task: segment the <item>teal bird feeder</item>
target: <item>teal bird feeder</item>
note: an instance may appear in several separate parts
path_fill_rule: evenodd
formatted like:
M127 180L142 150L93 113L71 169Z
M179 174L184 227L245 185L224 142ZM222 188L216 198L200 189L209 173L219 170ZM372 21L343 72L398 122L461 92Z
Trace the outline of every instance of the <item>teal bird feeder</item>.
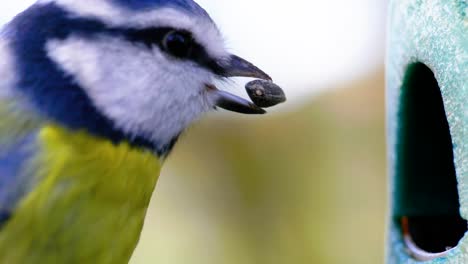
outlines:
M390 3L390 10L387 67L387 97L391 206L388 224L387 264L406 263L468 263L468 165L468 0L395 0Z

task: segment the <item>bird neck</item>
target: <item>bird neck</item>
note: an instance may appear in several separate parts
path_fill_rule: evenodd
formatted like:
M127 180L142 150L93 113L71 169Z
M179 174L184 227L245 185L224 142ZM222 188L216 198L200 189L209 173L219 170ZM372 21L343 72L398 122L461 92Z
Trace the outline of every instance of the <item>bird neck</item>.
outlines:
M159 175L161 164L160 160L149 151L134 148L126 143L116 145L106 140L96 138L85 132L72 132L56 126L47 126L40 131L38 138L39 155L35 161L37 168L37 184L20 204L11 219L0 232L0 263L127 263L138 241L148 206ZM9 247L10 251L1 252Z

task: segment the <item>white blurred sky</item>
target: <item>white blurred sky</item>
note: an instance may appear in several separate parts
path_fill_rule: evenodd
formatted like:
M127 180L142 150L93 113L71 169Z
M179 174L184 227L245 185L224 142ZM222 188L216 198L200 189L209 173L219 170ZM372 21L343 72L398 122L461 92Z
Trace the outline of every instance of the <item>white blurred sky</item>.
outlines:
M372 72L383 63L386 11L386 0L344 0L322 1L300 0L277 1L267 0L197 0L199 4L206 8L223 32L229 50L253 62L272 76L276 82L285 89L289 100L301 100L341 82L358 78ZM35 1L33 0L18 0L14 1L4 1L0 5L0 25L6 22L13 16ZM245 94L242 81L228 90L241 94Z

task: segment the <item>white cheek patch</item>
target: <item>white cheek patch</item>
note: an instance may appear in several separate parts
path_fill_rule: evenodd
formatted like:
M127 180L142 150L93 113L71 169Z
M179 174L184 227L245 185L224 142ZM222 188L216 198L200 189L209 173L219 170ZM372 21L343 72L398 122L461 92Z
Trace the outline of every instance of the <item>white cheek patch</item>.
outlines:
M211 83L212 75L207 71L189 62L180 61L168 58L157 49L151 50L143 46L132 44L123 40L108 37L90 40L77 37L71 37L62 41L54 40L47 43L48 56L60 66L66 73L71 75L88 95L98 109L115 123L116 127L134 136L142 136L156 143L167 143L181 132L204 113L210 110L213 106L206 94L205 84Z
M197 42L203 46L212 57L221 58L230 56L225 49L223 37L216 26L211 19L203 15L191 14L188 12L184 12L174 8L167 7L141 11L140 12L113 5L110 1L104 0L55 0L55 3L71 13L80 16L94 18L102 21L111 26L124 27L144 28L153 27L169 27L186 30L192 33Z

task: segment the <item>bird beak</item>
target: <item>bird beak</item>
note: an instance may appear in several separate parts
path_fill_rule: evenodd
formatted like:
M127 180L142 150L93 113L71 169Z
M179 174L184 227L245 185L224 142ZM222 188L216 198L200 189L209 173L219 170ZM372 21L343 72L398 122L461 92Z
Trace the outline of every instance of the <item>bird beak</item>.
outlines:
M235 55L231 55L229 59L223 67L225 73L225 77L249 77L272 81L270 76L251 63Z
M266 114L265 110L259 107L243 98L218 89L213 84L207 84L206 87L214 101L216 106L227 110L244 114ZM232 55L220 65L223 68L223 77L251 77L270 81L272 80L270 76L251 63L235 55Z

